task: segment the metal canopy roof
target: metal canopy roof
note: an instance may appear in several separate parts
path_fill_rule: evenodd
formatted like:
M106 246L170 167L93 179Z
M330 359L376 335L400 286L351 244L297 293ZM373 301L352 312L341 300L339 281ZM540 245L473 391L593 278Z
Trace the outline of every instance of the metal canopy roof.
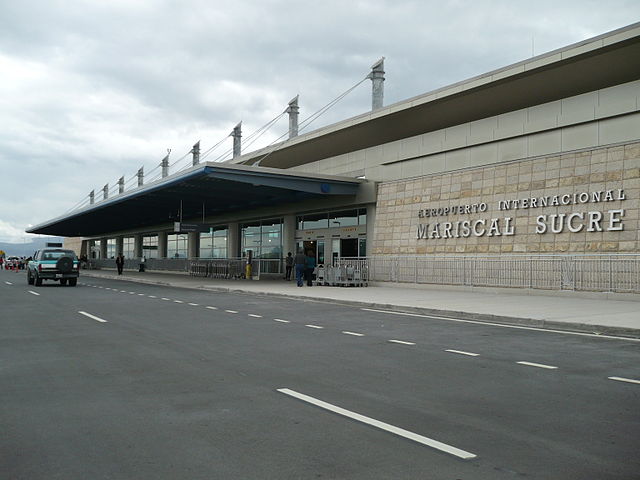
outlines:
M276 150L272 147L243 156L241 162L251 164L261 160L260 165L268 167L289 168L331 157L485 118L640 79L640 62L632 60L640 57L640 36L636 32L639 23L612 33L629 31L633 38L588 50L583 53L565 57L566 51L577 46L571 46L465 81L394 104L284 142ZM608 34L580 43L589 43L612 34ZM536 66L538 60L542 65Z
M137 229L180 220L198 220L205 216L229 212L286 203L292 203L306 199L340 195L355 195L362 180L333 176L297 174L276 169L206 163L180 173L96 203L85 208L32 227L28 232L33 233L66 236L94 236L117 231Z

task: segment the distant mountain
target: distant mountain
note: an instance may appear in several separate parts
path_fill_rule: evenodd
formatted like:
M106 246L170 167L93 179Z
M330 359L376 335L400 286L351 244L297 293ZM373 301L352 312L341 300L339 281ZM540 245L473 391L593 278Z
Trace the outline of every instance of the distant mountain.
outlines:
M47 242L54 242L63 243L64 239L61 237L47 237L43 238L34 238L30 243L16 243L0 242L0 250L4 251L7 256L23 256L27 257L32 255L37 250L45 247Z

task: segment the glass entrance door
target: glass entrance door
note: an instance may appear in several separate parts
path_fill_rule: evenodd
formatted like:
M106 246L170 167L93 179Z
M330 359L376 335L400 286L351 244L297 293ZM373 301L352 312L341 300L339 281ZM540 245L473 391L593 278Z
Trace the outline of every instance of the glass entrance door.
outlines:
M354 238L349 238L347 239L340 239L340 257L358 257L358 239Z

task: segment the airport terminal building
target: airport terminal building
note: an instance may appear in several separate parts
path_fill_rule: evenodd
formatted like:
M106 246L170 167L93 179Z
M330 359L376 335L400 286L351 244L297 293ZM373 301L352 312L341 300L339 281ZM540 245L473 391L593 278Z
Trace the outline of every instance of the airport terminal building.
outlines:
M289 106L290 131L288 140L255 152L241 153L241 126L234 129L234 157L226 162L200 162L198 144L192 151L192 167L173 173L164 164L162 177L149 183L139 171L136 185L109 195L108 186L98 200L94 194L87 206L31 228L28 232L66 236L66 244L84 255L105 261L122 252L132 263L145 256L150 268L187 270L196 261L250 257L261 262L262 273L281 274L283 257L299 248L312 251L319 264L328 265L366 257L369 280L413 283L640 292L640 22L389 106L382 105L384 66L381 61L372 66L373 109L365 114L305 134L297 135L297 98Z

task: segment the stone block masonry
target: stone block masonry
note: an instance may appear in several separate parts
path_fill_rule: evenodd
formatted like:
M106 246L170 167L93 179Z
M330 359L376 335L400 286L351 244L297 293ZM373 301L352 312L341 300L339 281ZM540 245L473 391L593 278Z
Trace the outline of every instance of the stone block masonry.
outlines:
M378 190L375 231L371 253L375 255L466 254L545 253L640 253L640 142L550 156L525 159L512 162L381 183Z

